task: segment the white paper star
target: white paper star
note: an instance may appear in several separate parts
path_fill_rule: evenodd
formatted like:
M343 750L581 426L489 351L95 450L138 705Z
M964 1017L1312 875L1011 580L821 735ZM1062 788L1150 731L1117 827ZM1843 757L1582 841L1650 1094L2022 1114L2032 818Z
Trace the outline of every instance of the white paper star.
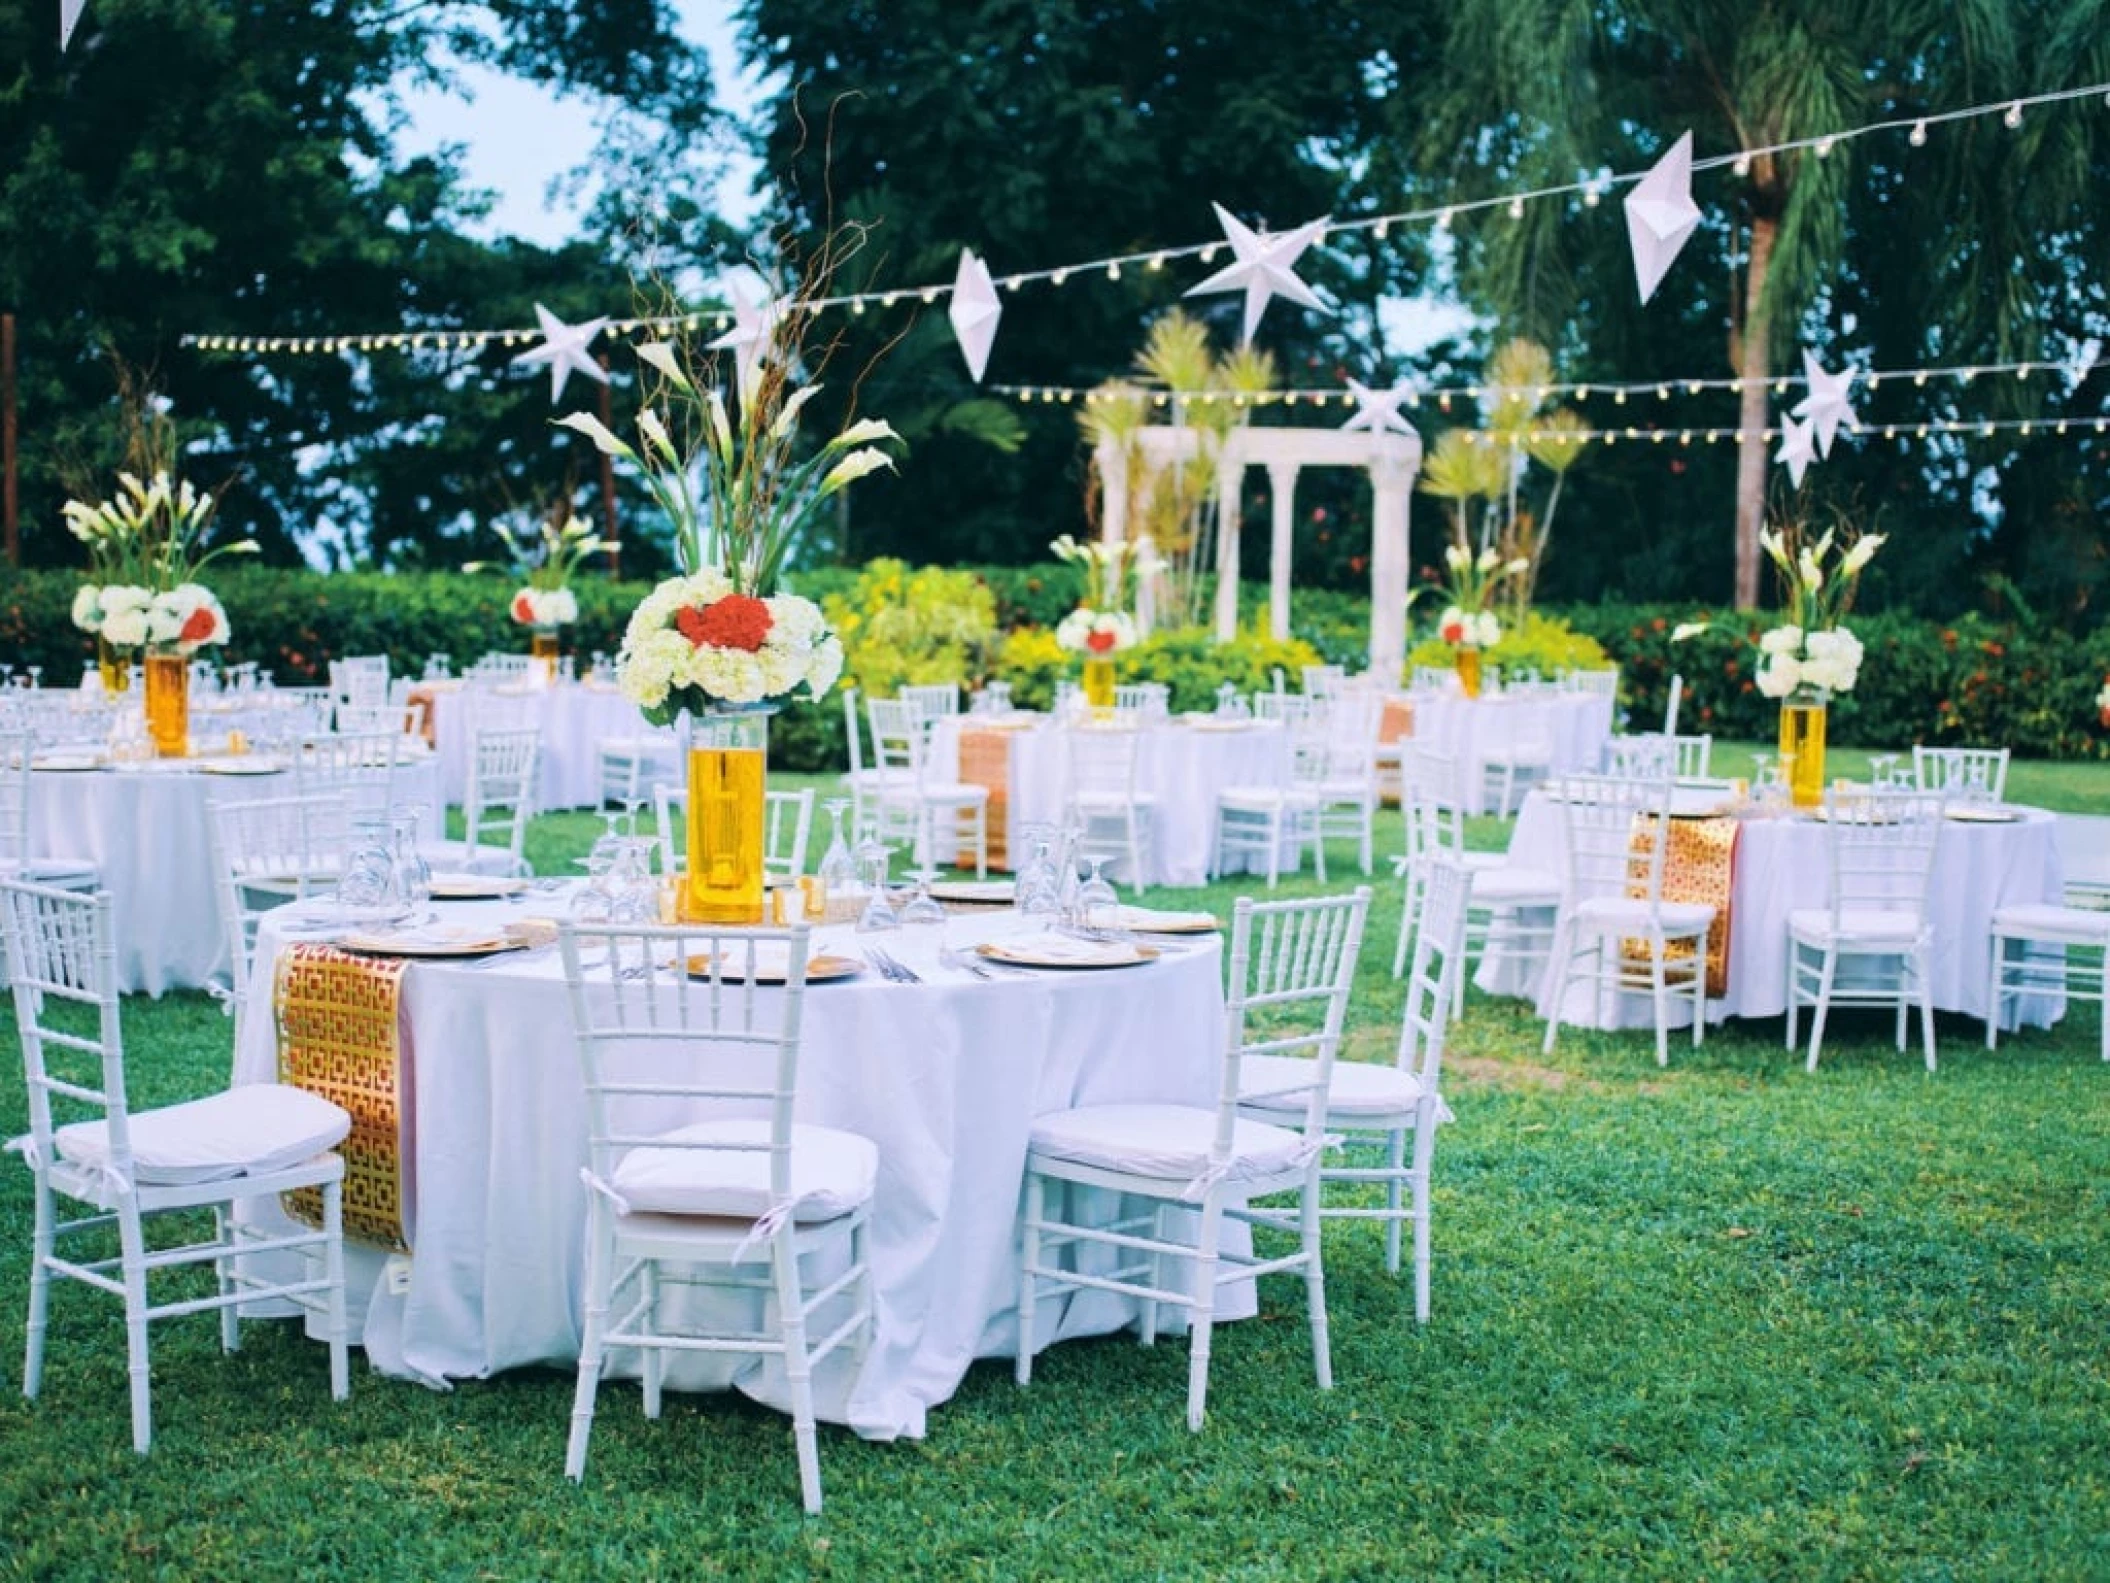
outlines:
M733 281L729 291L733 304L734 328L709 343L710 349L728 349L734 351L743 400L771 351L778 324L783 314L783 305L775 299L751 300L738 281Z
M1402 383L1385 390L1373 389L1350 377L1346 382L1349 392L1356 399L1358 410L1340 427L1344 430L1368 430L1374 433L1395 433L1411 435L1417 432L1413 426L1399 411L1400 405L1414 392L1411 385Z
M1815 456L1813 443L1815 426L1808 421L1798 422L1791 418L1783 421L1781 444L1774 459L1788 468L1792 484L1797 488L1801 486L1806 469Z
M576 371L598 382L607 383L608 376L590 352L591 342L610 321L604 317L595 318L578 325L568 325L538 302L535 309L544 343L512 358L514 364L549 363L551 375L551 400L553 405L559 401L570 373Z
M1234 262L1187 290L1187 296L1242 289L1245 293L1242 342L1249 344L1271 295L1280 294L1306 307L1324 310L1324 303L1294 272L1293 266L1301 253L1324 234L1330 216L1309 222L1289 232L1257 234L1218 204L1211 204L1235 256Z
M1835 375L1826 372L1806 348L1803 356L1807 395L1791 409L1795 416L1807 419L1814 428L1818 456L1828 456L1835 433L1842 423L1851 431L1859 428L1858 419L1847 398L1857 371L1850 367Z
M81 15L85 8L86 0L61 0L60 9L60 45L62 52L66 49Z
M973 380L981 382L1002 310L986 263L963 247L947 314Z
M1648 302L1698 223L1701 215L1691 196L1692 135L1688 129L1623 200L1641 303Z
M2078 388L2087 378L2096 365L2101 349L2101 340L2091 337L2076 347L2064 370L2069 394Z

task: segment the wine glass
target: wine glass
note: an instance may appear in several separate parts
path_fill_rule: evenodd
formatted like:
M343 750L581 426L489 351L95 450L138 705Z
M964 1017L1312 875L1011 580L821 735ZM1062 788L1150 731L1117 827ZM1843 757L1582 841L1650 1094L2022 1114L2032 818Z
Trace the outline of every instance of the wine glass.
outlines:
M30 689L35 690L41 688L41 676L43 667L39 664L32 664L27 667Z
M424 920L432 895L433 883L431 868L419 848L418 837L419 813L414 809L405 809L392 817L393 852L392 859L399 898L414 920Z
M822 805L831 818L831 836L816 872L828 897L855 895L860 889L858 869L845 835L844 814L852 804L845 798L831 798Z
M625 812L602 808L597 811L604 822L604 830L596 838L587 856L573 861L592 875L605 874L611 866L625 836L617 825L625 816Z
M866 882L869 888L869 899L856 924L858 932L873 932L897 929L902 921L888 897L887 878L891 850L874 838L859 845L858 852L865 865Z
M1092 936L1110 939L1127 939L1128 932L1122 925L1118 893L1102 872L1107 856L1093 856L1087 859L1091 867L1090 875L1078 888L1075 911L1079 927Z
M1046 825L1032 825L1025 832L1030 854L1014 884L1014 907L1021 915L1046 917L1059 914L1061 907L1060 888L1052 852L1052 834Z
M943 926L947 920L946 911L934 896L931 888L938 872L926 866L914 872L915 891L911 900L900 911L900 921L905 926Z

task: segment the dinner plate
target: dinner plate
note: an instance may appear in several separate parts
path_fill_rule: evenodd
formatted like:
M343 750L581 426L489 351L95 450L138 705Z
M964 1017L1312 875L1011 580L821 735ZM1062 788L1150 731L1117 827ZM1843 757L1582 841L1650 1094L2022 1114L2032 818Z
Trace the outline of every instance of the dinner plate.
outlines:
M515 877L493 876L464 872L433 873L431 880L431 894L434 899L454 900L495 899L516 895L527 887L529 881Z
M393 933L351 934L341 937L336 943L344 950L367 954L412 957L455 957L487 955L520 948L520 941L487 929L441 926Z
M1010 965L1064 969L1090 969L1127 967L1155 960L1161 954L1153 947L1125 942L1100 942L1060 936L1043 936L1010 943L985 943L976 948L977 954L990 960Z
M1944 817L1954 821L1972 823L2004 823L2019 822L2024 816L2019 810L2009 808L1987 807L1951 807L1944 810Z
M1186 722L1190 728L1200 731L1223 732L1240 732L1250 729L1256 722L1248 719L1187 716Z
M104 761L100 755L55 753L35 756L32 760L32 768L41 771L70 772L98 770L104 766Z
M951 902L996 905L1009 905L1015 900L1016 881L1011 880L996 881L939 881L931 884L930 893L934 899Z
M1130 930L1164 934L1200 934L1217 932L1221 927L1220 921L1208 912L1159 910L1123 905L1118 912L1118 926Z
M237 756L195 759L192 764L201 773L232 776L260 776L282 773L285 767L283 763L273 758L262 757Z
M863 964L853 957L821 954L808 957L806 972L808 982L825 981L853 976L862 970ZM788 975L788 957L781 954L763 952L755 978L758 983L782 983ZM748 975L746 953L729 953L730 960L721 977L728 981L744 981ZM709 977L712 971L711 953L699 953L687 958L687 973L695 977Z

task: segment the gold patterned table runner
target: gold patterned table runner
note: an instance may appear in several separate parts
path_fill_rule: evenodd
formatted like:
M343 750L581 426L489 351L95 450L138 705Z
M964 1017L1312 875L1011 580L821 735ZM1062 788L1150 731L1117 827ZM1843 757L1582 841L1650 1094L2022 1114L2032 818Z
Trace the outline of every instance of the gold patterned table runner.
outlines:
M280 1080L332 1100L352 1115L352 1129L344 1144L343 1222L345 1235L400 1252L408 1252L404 1193L405 1094L408 1042L400 989L409 960L365 958L318 943L295 943L281 953L273 983ZM320 1225L320 1191L306 1189L285 1195L288 1213L311 1225Z
M1711 904L1716 910L1706 938L1706 996L1719 999L1726 994L1731 920L1731 895L1740 823L1731 817L1670 819L1660 894L1664 901ZM1650 832L1645 822L1655 815L1637 815L1632 848L1637 858L1646 857ZM1622 943L1623 959L1645 963L1648 958L1648 942L1631 938ZM1692 954L1689 941L1669 941L1666 946L1666 961L1686 960ZM1634 881L1627 894L1638 897L1645 894L1645 881Z
M1009 870L1007 834L1011 744L1016 736L1015 730L962 726L959 735L959 775L962 783L987 787L989 794L986 812L989 867L994 870ZM958 862L970 867L975 859L971 848L963 847Z

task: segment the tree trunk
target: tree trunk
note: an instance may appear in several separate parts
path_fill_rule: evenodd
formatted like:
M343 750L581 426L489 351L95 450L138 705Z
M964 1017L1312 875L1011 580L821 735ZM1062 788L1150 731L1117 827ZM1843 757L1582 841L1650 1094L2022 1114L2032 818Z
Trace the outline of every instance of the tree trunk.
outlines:
M1767 438L1770 322L1763 301L1770 259L1777 235L1777 220L1759 215L1752 220L1743 317L1736 366L1742 385L1739 422L1741 432L1736 483L1734 604L1739 611L1755 609L1758 603L1760 563L1759 535L1763 525L1769 446Z

